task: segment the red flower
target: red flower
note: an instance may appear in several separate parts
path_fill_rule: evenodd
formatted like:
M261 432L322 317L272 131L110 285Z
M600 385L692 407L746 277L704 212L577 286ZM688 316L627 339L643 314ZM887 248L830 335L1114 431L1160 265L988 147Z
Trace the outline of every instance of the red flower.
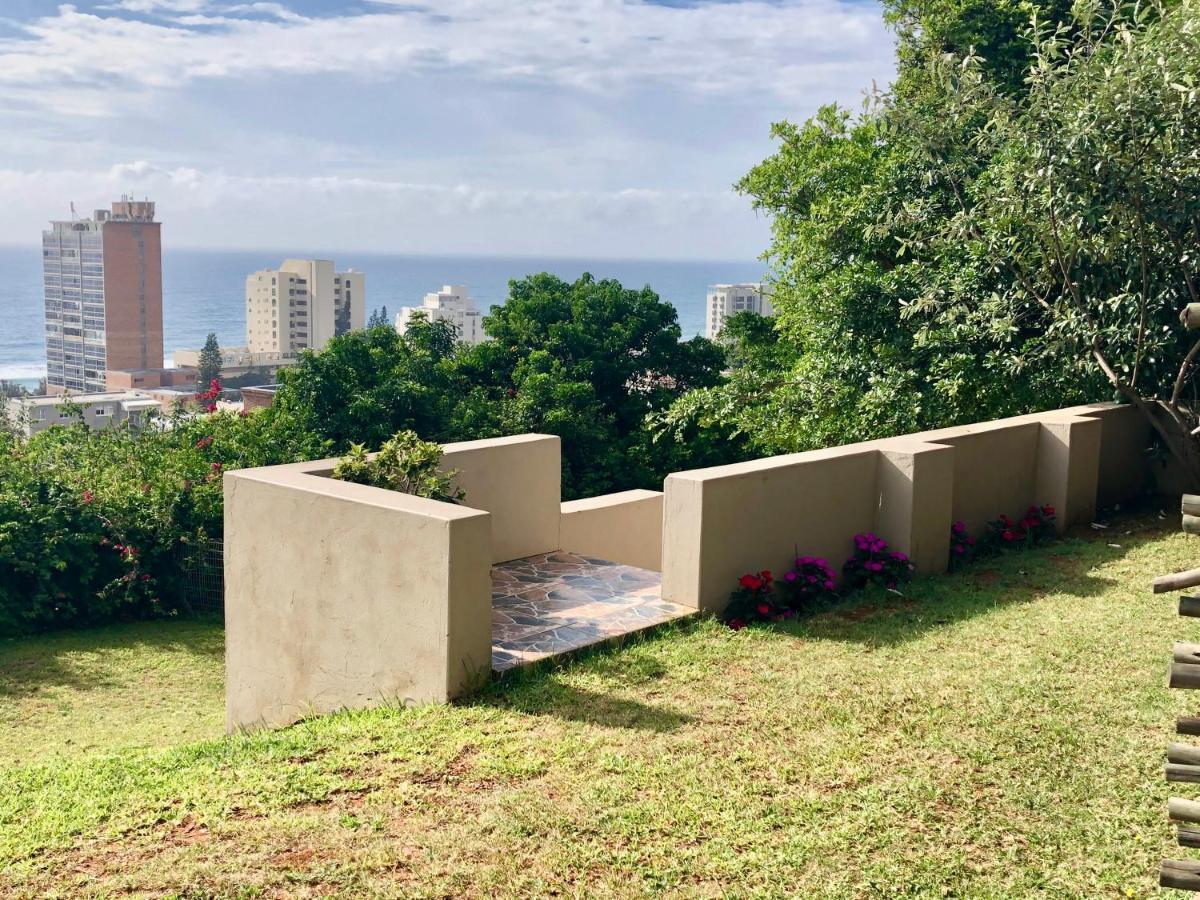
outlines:
M215 473L220 472L222 468L222 464L218 461L211 464L211 471Z
M763 585L761 579L757 576L753 574L746 574L739 579L739 583L742 587L752 591L758 591Z
M1006 541L1010 542L1015 540L1016 536L1015 532L1010 529L1006 529L1002 534L1002 538Z
M94 493L90 490L84 490L82 497L84 504L91 504L94 500Z
M1053 518L1055 515L1055 507L1048 505L1042 506L1042 514L1047 518Z
M759 574L764 584L769 586L773 581L772 573L768 570L764 570Z
M764 603L759 603L756 608L759 615L763 616L767 616L770 612L770 608L768 604Z

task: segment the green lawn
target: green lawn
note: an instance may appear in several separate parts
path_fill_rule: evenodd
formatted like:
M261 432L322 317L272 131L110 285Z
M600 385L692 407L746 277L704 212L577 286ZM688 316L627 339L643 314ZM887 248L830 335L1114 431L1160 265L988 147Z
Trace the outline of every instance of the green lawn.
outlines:
M0 894L246 896L734 895L1052 897L1153 895L1158 858L1171 847L1161 766L1174 715L1189 709L1186 696L1163 687L1172 639L1200 640L1200 624L1176 617L1173 600L1148 593L1152 575L1195 565L1200 546L1151 516L912 586L908 597L880 608L858 604L781 628L732 632L708 620L623 648L494 686L470 704L338 714L271 733L221 738L220 631L197 623L151 624L0 645Z

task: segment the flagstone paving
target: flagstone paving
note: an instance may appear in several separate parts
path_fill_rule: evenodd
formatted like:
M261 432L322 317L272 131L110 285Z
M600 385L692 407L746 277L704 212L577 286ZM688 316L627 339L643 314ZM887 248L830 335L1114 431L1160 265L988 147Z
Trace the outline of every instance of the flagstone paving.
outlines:
M694 614L696 610L661 599L661 573L563 551L556 551L496 565L492 570L492 668L498 672L613 639Z

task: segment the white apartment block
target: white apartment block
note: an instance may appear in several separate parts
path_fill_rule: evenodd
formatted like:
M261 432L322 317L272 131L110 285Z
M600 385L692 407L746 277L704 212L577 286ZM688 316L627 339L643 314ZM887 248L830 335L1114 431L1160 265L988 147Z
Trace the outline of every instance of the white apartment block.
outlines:
M482 323L483 315L476 307L475 302L469 295L465 285L444 285L440 291L425 294L422 306L402 307L395 317L395 327L401 334L405 333L414 315L420 311L428 321L449 321L455 326L460 340L473 345L486 339Z
M710 287L707 297L707 312L705 328L706 337L713 340L720 333L729 317L746 310L764 316L770 316L774 313L771 301L772 286L764 283L741 283L739 284L717 284Z
M288 259L276 270L264 270L253 273L246 280L247 349L249 353L293 354L304 349L321 350L331 338L365 325L365 279L362 272L336 272L333 261Z
M161 402L145 392L133 391L72 394L66 401L62 396L34 396L11 399L7 405L7 419L27 437L57 425L66 426L81 422L93 430L111 428L126 422L135 429L143 427L152 415L162 411Z

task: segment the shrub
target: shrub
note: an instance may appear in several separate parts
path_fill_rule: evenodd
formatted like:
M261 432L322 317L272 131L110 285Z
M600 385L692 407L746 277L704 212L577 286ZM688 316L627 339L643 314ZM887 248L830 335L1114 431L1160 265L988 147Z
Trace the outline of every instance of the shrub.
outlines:
M338 462L332 474L336 479L398 491L445 502L457 503L465 498L464 492L452 484L458 470L443 473L440 468L443 451L439 444L422 440L412 430L401 430L384 443L378 453L371 457L362 444L352 444L349 453Z
M787 571L777 585L784 607L797 612L814 610L836 597L834 586L835 573L824 559L807 556L795 558L794 567Z
M855 552L844 562L843 573L850 588L857 589L872 583L893 590L911 578L913 567L906 554L887 550L887 542L873 533L855 535Z
M1055 509L1048 505L1028 507L1024 517L1016 522L1004 514L988 524L983 547L990 552L1030 548L1051 539L1055 536Z
M770 570L764 570L758 573L747 573L740 578L738 588L730 594L730 599L722 618L733 630L739 630L749 623L756 622L776 621L793 616L794 611L782 607L774 589L775 583Z
M109 621L170 614L183 608L180 558L196 540L222 534L222 473L227 469L319 458L326 453L320 441L262 412L251 415L177 413L165 428L151 427L137 432L125 426L92 432L83 425L51 428L27 440L0 433L0 636Z
M975 558L977 549L976 539L968 532L964 521L956 521L951 525L949 567L950 572L956 571L965 566Z

